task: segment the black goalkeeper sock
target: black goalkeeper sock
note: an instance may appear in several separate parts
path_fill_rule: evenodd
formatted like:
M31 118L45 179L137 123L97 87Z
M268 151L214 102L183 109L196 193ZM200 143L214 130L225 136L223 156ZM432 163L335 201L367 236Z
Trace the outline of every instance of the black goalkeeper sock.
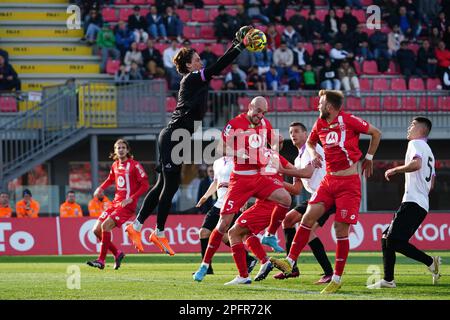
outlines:
M323 244L320 239L316 237L316 238L310 241L309 245L316 259L319 263L323 270L325 275L332 275L333 273L333 269L325 251Z
M283 230L285 231L284 232L286 244L286 250L287 254L289 254L292 243L296 233L296 229L294 228L287 228Z
M201 247L201 249L202 259L204 256L208 246L209 238L202 238L204 239L200 239Z

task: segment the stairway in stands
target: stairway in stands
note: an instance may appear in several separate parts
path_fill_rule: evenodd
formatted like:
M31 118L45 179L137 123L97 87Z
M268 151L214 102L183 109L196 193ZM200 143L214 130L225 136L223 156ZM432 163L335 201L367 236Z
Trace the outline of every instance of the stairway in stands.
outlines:
M83 29L77 30L69 30L66 25L66 21L69 16L66 11L69 4L69 0L0 0L0 47L8 52L10 56L10 61L22 82L22 91L40 91L43 86L62 83L72 76L78 80L94 80L111 79L110 75L100 74L100 57L92 55L92 48L79 42L83 34ZM19 105L19 111L25 111L26 106L30 107L32 105L23 103Z

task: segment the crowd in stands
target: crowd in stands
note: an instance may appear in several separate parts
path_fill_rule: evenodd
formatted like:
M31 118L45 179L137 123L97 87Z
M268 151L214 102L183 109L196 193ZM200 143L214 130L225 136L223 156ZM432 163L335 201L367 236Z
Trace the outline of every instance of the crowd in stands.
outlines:
M8 52L0 48L0 92L5 91L20 91L21 87L21 83L17 73L9 62L9 56Z
M360 95L359 77L363 74L362 65L364 61L375 61L379 73L386 72L394 61L398 72L404 76L407 88L410 77L434 78L439 77L444 88L450 87L450 37L449 8L448 1L430 0L374 0L373 4L380 6L382 15L381 29L372 30L366 29L364 8L360 0L327 0L328 7L322 6L320 17L314 0L280 1L246 0L234 6L233 13L225 6L218 6L217 15L209 20L214 29L215 40L226 47L240 26L250 24L263 28L268 38L267 48L261 52L241 54L234 64L223 73L223 90L268 90L283 91L303 89L314 90L322 88L343 90L350 94ZM180 77L175 70L172 59L181 46L190 46L193 40L186 37L183 32L186 22L176 12L187 4L194 4L196 8L204 8L204 1L156 1L154 5L136 5L126 21L122 18L113 28L104 21L97 6L89 10L85 18L85 40L92 44L96 43L102 52L101 71L105 72L108 59L121 60L114 77L118 81L142 79L167 78L169 89L178 90ZM199 53L206 66L216 61L219 55L211 50L212 42L207 42ZM161 52L154 45L158 43L171 43ZM287 15L287 10L295 10L294 14ZM358 12L363 13L363 18L358 16ZM325 15L323 8L329 8Z

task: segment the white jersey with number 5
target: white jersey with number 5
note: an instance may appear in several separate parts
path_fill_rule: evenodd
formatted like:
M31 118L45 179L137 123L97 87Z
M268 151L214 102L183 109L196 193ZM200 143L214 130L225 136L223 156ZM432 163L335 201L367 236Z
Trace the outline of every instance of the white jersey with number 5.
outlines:
M301 178L302 183L304 188L311 194L315 193L319 186L322 180L326 174L325 165L325 157L323 148L318 144L316 144L316 151L321 155L324 160L321 168L316 168L312 174L311 178ZM297 158L295 160L294 164L297 169L303 169L311 163L312 159L310 153L306 149L306 145L299 149L299 153Z
M413 172L405 173L405 191L402 202L414 202L427 211L429 210L429 193L431 188L432 178L435 174L435 158L429 146L425 140L421 139L417 139L409 141L404 163L407 164L415 158L421 158L422 164L421 168L418 170Z
M214 180L217 180L217 200L214 206L221 209L223 205L225 195L227 191L228 185L230 180L230 176L234 166L232 157L222 157L214 161L213 165L214 175Z

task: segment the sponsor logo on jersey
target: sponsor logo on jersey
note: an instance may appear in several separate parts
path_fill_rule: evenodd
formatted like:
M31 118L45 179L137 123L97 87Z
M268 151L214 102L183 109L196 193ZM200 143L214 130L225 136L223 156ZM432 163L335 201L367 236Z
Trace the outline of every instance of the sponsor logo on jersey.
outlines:
M336 145L338 142L338 136L337 132L331 131L333 132L329 132L326 136L326 144L329 145Z
M125 180L122 176L118 176L117 182L118 186L118 187L122 188L125 184Z
M251 148L258 148L262 146L262 139L260 135L256 134L252 134L249 138L249 144Z

